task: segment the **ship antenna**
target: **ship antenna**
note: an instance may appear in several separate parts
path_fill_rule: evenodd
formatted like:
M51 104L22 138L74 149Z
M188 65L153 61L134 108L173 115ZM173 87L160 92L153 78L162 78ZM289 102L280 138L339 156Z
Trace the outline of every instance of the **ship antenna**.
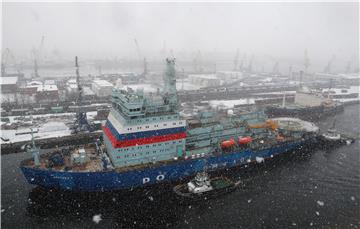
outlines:
M30 131L31 135L31 139L33 148L37 147L35 145L34 135L33 128L30 128L31 132Z

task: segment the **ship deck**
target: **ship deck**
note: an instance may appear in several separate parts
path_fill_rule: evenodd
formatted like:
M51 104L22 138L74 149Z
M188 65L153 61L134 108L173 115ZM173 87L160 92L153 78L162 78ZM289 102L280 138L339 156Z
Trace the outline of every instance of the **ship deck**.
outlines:
M91 144L92 145L85 145L77 148L69 149L59 149L49 153L42 154L40 157L40 163L37 167L34 163L33 159L29 159L25 160L21 163L21 166L26 167L31 167L41 169L51 169L55 171L64 171L83 172L87 171L90 172L103 171L102 161L101 156L97 152L95 145ZM85 149L85 154L84 161L85 162L81 163L74 161L74 156L77 157L79 156L79 149ZM53 158L55 154L59 159L59 155L61 155L62 163L54 163Z
M116 168L113 167L105 169L103 167L102 155L97 152L95 144L89 144L70 149L60 149L40 155L40 165L36 166L32 158L25 160L21 163L21 167L27 167L36 168L42 170L48 170L50 169L54 171L65 172L92 172L109 171L124 172L132 170L140 170L148 168L158 167L166 164L178 162L185 160L197 159L205 155L196 155L174 159L159 161L155 163L150 163L134 165ZM276 147L276 145L297 140L293 137L285 137L280 140L264 138L255 139L254 144L247 147L239 146L229 149L219 150L221 151L215 150L211 155L207 155L206 157L213 156L217 156L220 154L230 154L234 152L238 152L243 150L250 149L254 151L263 150L266 148ZM79 155L79 149L85 149L85 159L83 163L74 162L74 155ZM54 163L53 160L54 155L61 155L63 162L58 164ZM105 150L104 146L100 147Z

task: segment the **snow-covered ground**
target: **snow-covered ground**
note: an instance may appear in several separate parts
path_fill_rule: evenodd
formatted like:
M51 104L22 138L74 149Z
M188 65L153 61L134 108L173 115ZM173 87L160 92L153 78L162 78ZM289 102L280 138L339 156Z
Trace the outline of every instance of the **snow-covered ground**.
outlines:
M195 85L191 83L186 79L185 80L179 79L181 80L177 80L176 85L177 90L180 91L185 90L183 91L190 90L197 90L201 88L201 86Z
M343 94L360 93L360 87L358 86L351 86L348 88L331 88L330 90L331 92L335 92L335 94L339 94L339 95ZM323 89L322 92L326 92L330 89ZM347 91L342 91L345 90Z
M274 95L278 94L282 94L285 93L287 95L292 95L296 94L296 91L284 91L286 92L282 91L278 91L280 92L273 92L259 93L255 94L258 95L269 95L276 94Z
M33 137L42 139L47 138L60 137L70 135L71 131L66 124L73 122L75 117L75 113L62 113L60 114L45 114L29 116L23 116L27 120L31 120L26 122L35 130L38 130L38 133L35 133ZM24 134L16 135L16 133L21 133L30 132L30 127L23 128L25 127L14 130L1 130L0 136L5 139L10 139L6 142L1 140L2 143L10 143L24 141L31 141L31 134ZM97 111L87 112L88 120L93 120L97 114ZM20 122L16 120L22 116L9 116L10 124ZM41 120L35 120L39 118Z
M71 132L67 126L63 122L55 121L51 121L43 124L41 127L37 128L39 130L38 133L33 134L35 138L39 138L43 139L46 138L59 137L66 136L71 134ZM30 132L30 128L23 128L25 129L11 130L1 130L1 137L10 139L5 143L10 143L24 141L30 141L31 139L31 135L29 134L24 134L16 135L16 133L19 133Z

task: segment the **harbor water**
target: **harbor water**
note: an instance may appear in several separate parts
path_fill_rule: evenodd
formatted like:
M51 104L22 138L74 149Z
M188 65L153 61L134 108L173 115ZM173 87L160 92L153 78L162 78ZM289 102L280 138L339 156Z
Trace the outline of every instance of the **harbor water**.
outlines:
M243 186L234 192L217 198L195 202L178 202L171 191L171 185L165 185L158 188L132 190L125 192L91 193L74 193L43 190L27 184L19 168L20 161L28 157L28 154L20 153L1 156L1 208L2 228L360 228L360 158L359 135L360 128L359 115L359 105L347 106L344 112L336 116L336 127L339 131L356 136L357 140L354 144L330 150L315 150L282 156L273 160L232 171L233 177L243 179ZM334 116L316 124L324 131L333 124Z

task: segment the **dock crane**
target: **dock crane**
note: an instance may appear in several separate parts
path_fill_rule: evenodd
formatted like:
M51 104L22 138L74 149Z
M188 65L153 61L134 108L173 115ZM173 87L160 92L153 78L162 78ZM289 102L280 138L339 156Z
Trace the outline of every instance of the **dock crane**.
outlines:
M36 78L40 77L38 71L39 67L39 63L41 60L41 56L43 51L45 36L42 36L40 44L38 48L33 48L31 52L34 60L34 77Z
M11 52L9 48L6 48L4 52L2 53L1 70L1 76L6 76L6 69L9 63L9 58L11 58L13 63L13 67L15 68L18 73L20 73L20 71L17 64L15 57L12 52Z
M239 49L237 49L236 54L234 60L234 66L233 70L236 71L238 67L239 57Z
M137 53L139 60L143 59L141 58L141 54L139 46L136 38L134 38L134 40L136 48Z
M6 73L6 66L9 54L9 50L8 49L4 49L6 50L2 53L1 64L1 76L4 77L5 77Z
M280 73L279 68L279 62L278 61L276 62L275 63L273 67L273 74L277 74L278 75Z
M85 132L90 132L94 131L94 125L90 123L87 119L87 117L86 113L82 108L82 101L83 89L80 83L80 78L78 61L78 57L76 55L75 59L76 77L76 78L78 93L78 95L76 103L78 107L78 110L77 110L75 122L71 129L72 129L72 133Z
M148 71L148 65L147 65L148 63L146 58L145 57L143 58L142 57L140 49L140 47L136 38L134 38L134 42L136 47L137 54L140 61L143 59L143 70L142 76L145 77L147 75Z
M306 74L308 73L308 69L310 65L310 59L309 59L307 50L305 50L304 53L304 73Z

